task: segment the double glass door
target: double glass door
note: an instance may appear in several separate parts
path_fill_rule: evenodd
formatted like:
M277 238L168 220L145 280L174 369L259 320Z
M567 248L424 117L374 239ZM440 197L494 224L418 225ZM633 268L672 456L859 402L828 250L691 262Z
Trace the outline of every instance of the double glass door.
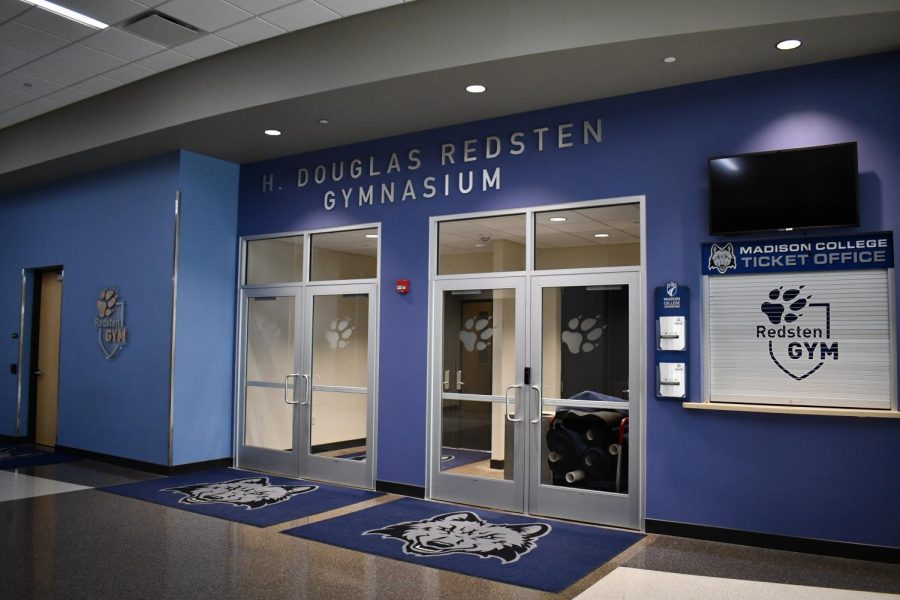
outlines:
M239 387L237 423L237 467L370 488L374 482L374 405L375 291L375 283L317 285L245 289L242 294Z
M635 271L595 274L459 278L435 281L432 397L431 494L433 498L523 512L633 528L640 527L640 454L639 279Z

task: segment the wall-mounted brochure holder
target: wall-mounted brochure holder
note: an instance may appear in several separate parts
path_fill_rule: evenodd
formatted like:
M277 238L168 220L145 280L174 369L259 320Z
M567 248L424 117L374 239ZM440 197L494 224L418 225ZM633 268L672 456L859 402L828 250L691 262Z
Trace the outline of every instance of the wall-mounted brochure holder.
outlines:
M657 396L665 398L686 398L686 382L685 363L681 362L659 362L657 372Z
M688 398L688 389L689 356L687 339L689 308L689 289L672 281L663 286L657 287L655 291L657 392L658 398Z

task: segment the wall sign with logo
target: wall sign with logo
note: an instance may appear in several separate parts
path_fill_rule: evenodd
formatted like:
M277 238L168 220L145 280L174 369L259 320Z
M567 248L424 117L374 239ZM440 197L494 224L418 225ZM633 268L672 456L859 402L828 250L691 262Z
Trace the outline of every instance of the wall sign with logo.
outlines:
M743 242L711 243L703 246L703 266L705 275L704 312L707 334L705 342L706 400L716 402L890 409L897 361L892 354L895 325L891 320L893 249L891 232L855 236Z
M97 314L94 319L94 326L98 332L98 343L106 359L111 361L128 342L128 332L125 322L125 302L121 299L118 288L105 288L100 290L99 298L96 302Z
M657 287L655 291L655 309L657 330L656 359L657 383L657 398L686 398L688 394L687 374L689 370L687 336L687 322L690 304L689 288L671 280L664 286Z

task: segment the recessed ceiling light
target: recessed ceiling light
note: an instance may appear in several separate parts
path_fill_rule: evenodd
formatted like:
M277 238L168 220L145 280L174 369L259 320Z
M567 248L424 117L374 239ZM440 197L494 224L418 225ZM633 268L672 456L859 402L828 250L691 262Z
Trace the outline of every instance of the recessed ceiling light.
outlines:
M677 58L673 56L670 56L663 59L663 62L668 63L672 63L676 62Z
M606 238L610 236L610 234L606 233L598 233L593 235L596 238Z
M473 246L480 248L485 247L485 244L481 243L477 243Z
M46 0L21 0L24 2L73 21L98 29L107 29L109 25L100 21Z
M795 39L787 39L789 40L784 40L775 45L779 50L791 50L799 47L803 43L799 40Z
M567 221L567 218L565 217L551 217L549 220L552 222L563 222Z
M265 134L269 136L279 136L283 133L279 130L275 129L268 129L264 131Z
M319 125L320 124L325 125L329 124L329 120L325 118L322 118L318 120Z
M377 239L379 235L375 234L365 234L365 237L371 239Z
M466 91L470 93L482 93L486 91L486 87L484 85L476 84L466 86Z

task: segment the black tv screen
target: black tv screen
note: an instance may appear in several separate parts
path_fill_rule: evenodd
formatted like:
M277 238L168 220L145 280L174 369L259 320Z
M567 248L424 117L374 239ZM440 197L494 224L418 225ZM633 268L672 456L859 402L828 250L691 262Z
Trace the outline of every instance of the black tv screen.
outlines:
M859 224L857 192L858 188L857 143L853 142L833 145L711 158L709 162L710 234L733 234L760 231L822 227L855 226Z

